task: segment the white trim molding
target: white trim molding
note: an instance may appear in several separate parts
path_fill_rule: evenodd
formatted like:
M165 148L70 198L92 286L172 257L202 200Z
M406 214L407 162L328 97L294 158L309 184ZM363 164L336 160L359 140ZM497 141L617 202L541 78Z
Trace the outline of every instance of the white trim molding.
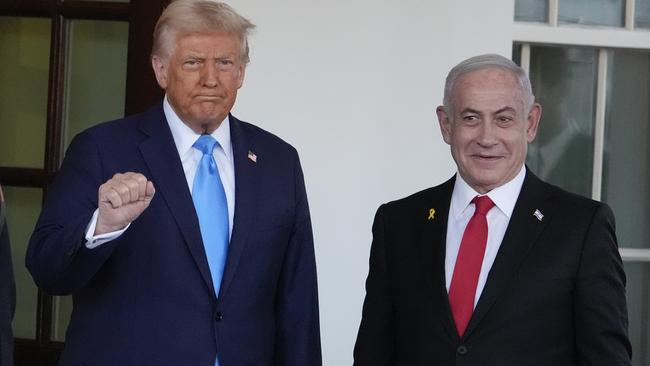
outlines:
M619 248L620 254L624 262L650 262L650 249L628 248Z
M560 26L554 27L547 24L536 23L514 22L513 29L513 38L514 42L538 43L547 44L588 46L614 48L650 49L650 31L636 29L633 31L623 28L595 27L565 26Z

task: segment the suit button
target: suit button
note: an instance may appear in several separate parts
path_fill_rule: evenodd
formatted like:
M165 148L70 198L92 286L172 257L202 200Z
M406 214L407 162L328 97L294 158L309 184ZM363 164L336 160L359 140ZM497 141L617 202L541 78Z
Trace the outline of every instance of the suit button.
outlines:
M215 320L218 322L222 320L223 318L223 314L220 312L216 312L215 315Z
M465 355L468 351L467 347L466 347L462 345L457 348L457 353L460 355Z

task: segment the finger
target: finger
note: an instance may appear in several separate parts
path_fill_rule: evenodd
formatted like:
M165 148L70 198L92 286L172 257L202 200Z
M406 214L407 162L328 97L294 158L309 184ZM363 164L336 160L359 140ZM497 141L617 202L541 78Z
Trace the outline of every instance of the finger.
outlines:
M121 174L116 174L111 181L112 185L117 192L121 195L122 199L125 204L137 200L137 193L134 194L134 189L138 190L137 189L137 183L134 182L132 178L132 173L125 173Z
M123 181L123 184L127 187L129 195L129 202L137 202L140 198L140 185L137 180L132 178L128 178Z
M114 188L110 186L108 186L104 193L102 198L100 198L100 201L110 203L112 208L114 209L118 208L122 206L123 202L121 195Z
M131 191L131 201L141 200L145 197L146 193L147 178L141 173L128 172L124 174L124 180L127 185Z
M123 180L115 181L111 181L111 188L119 195L121 199L123 204L125 204L131 202L131 195L130 190L126 182L122 179Z
M117 173L110 179L100 187L100 194L102 191L104 196L103 200L110 203L115 208L131 203L144 200L151 192L155 192L152 185L142 173L128 172L125 173ZM151 184L150 188L147 187Z
M111 185L111 181L109 180L100 186L98 192L98 202L101 203L108 203L112 205L110 206L114 206L115 199L114 195L116 194L113 190ZM113 202L111 200L112 198Z
M108 181L105 183L114 182L118 182L122 180L126 175L127 174L119 173L115 173L112 178Z
M147 187L149 182L146 177L140 174L137 175L136 179L138 183L138 195L139 199L141 199L147 196Z

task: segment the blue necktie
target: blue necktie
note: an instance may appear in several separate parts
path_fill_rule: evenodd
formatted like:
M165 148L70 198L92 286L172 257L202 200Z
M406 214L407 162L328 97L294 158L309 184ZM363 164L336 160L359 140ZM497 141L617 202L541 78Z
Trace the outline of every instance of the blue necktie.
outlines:
M215 293L218 297L226 261L229 239L229 222L227 202L223 186L213 154L214 148L219 144L211 135L202 135L192 146L202 152L202 156L194 178L192 196L199 221L200 230L212 278ZM218 356L215 360L215 366L219 366Z
M216 295L218 297L227 256L229 237L229 222L227 202L223 186L213 154L213 149L219 144L211 135L203 135L192 145L203 154L198 166L193 183L192 196L199 221L200 229Z

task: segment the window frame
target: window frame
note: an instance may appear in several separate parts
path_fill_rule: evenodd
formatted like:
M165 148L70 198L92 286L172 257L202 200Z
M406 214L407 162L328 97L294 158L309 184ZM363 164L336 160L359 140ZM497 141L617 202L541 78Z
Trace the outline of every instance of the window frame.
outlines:
M12 167L0 166L0 185L42 189L42 196L44 200L50 184L60 165L63 155L63 141L62 136L65 104L66 54L69 38L67 23L73 20L93 20L130 21L133 4L116 2L67 0L17 0L0 3L0 16L46 18L51 20L48 92L45 124L46 128L44 161L43 168ZM35 338L31 339L15 338L15 365L30 365L53 364L57 358L64 343L54 340L55 335L54 331L58 299L38 289ZM141 5L138 10L142 10Z
M598 60L594 152L591 199L601 200L603 174L604 152L607 80L610 49L633 49L650 51L650 29L640 28L635 28L635 0L625 0L625 22L624 27L591 26L564 24L558 24L558 18L559 0L548 0L548 23L514 21L513 28L513 43L521 46L520 59L520 66L528 73L530 69L530 45L559 46L584 46L598 48ZM631 248L622 246L619 251L624 262L635 262L650 263L650 248Z

